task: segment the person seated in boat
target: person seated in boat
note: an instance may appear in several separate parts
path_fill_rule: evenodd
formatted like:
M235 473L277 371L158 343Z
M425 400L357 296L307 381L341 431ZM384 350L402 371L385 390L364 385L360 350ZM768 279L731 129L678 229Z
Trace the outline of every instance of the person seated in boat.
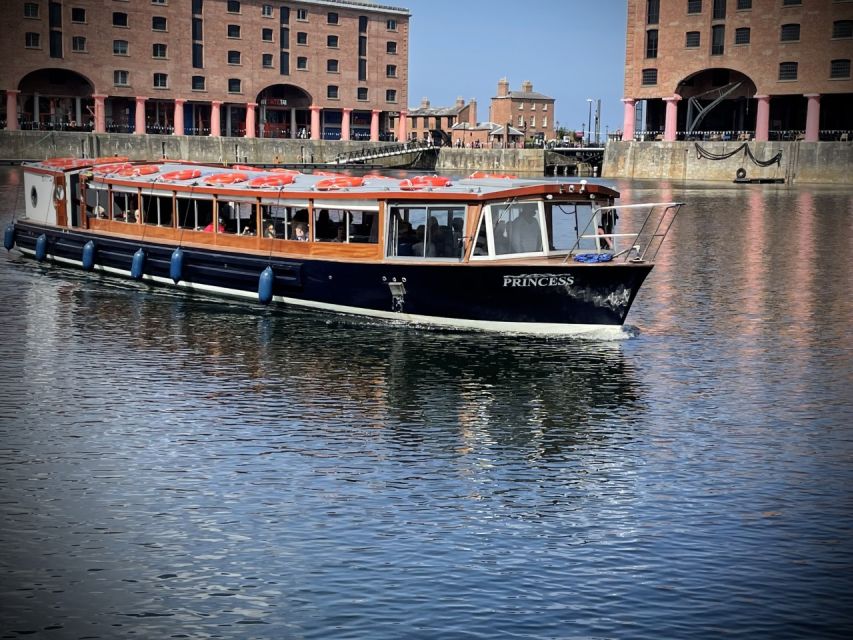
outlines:
M523 206L518 217L508 225L510 239L511 249L513 253L520 253L541 251L542 247L541 240L541 233L537 213L535 206Z
M398 245L397 256L413 256L413 246L417 240L417 236L413 230L411 224L407 221L400 219L398 229Z
M612 234L618 215L615 211L610 210L600 212L600 221L597 230L597 235L607 235ZM597 238L599 248L605 250L610 250L613 245L612 238L602 237L604 238Z
M416 232L416 241L412 246L412 255L419 257L435 257L435 250L433 243L425 240L426 233L426 229L424 225L418 225Z
M337 226L330 218L329 211L325 209L321 209L318 213L315 228L315 239L321 241L331 241L335 239L337 235Z
M265 228L264 235L265 238L275 238L276 236L275 227L273 223L269 223Z
M294 240L299 241L308 241L308 232L307 225L303 222L299 222L295 224Z
M218 221L217 229L218 233L225 233L225 227L223 223L221 217ZM214 232L214 224L212 220L208 225L204 227L203 232Z

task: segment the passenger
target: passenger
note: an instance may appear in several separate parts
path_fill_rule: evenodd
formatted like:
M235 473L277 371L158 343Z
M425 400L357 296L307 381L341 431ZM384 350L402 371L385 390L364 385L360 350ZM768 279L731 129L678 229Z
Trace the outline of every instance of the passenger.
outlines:
M412 229L411 225L408 221L402 220L399 222L398 247L397 256L409 256L413 255L413 246L417 239L416 235Z
M495 254L505 254L510 252L510 243L507 231L507 222L504 220L500 220L495 224L494 232Z
M431 242L425 241L425 229L424 225L419 225L416 231L416 236L417 240L413 246L412 244L412 252L414 256L423 257L435 257L435 250L433 245Z
M333 240L336 236L337 232L335 223L331 221L328 210L323 209L318 212L315 230L315 239L328 241Z
M273 223L270 223L266 226L264 234L265 239L266 238L276 238L275 227Z
M519 216L509 225L511 249L513 253L519 253L541 251L542 247L541 240L541 233L536 210L532 207L524 206Z
M225 233L225 227L220 218L218 221L217 229L218 233ZM203 230L205 232L214 232L214 224L212 220Z
M597 235L608 235L613 233L618 215L614 210L608 210L600 212L600 223L597 229ZM598 241L600 249L609 250L613 247L612 238L599 238Z
M307 226L304 222L300 222L296 224L295 229L294 239L298 241L308 241L308 233Z

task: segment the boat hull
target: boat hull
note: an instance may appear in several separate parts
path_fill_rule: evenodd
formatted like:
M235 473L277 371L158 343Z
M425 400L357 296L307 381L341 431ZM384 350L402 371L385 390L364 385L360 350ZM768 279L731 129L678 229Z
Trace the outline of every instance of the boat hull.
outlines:
M259 301L259 280L266 267L272 268L272 302L403 321L463 328L551 334L572 334L622 325L639 289L652 267L650 263L608 263L593 265L544 261L534 266L507 262L458 263L360 262L249 253L231 249L182 246L181 275L177 282L173 282L172 255L178 245L57 227L19 220L15 228L16 247L27 256L39 258L39 237L44 236L43 260L158 284Z

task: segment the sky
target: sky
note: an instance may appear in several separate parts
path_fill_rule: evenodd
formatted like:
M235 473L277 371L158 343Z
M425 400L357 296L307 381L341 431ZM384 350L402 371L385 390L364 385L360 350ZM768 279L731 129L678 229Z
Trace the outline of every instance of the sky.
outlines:
M601 99L601 133L622 127L626 15L626 0L376 0L381 4L406 8L411 12L409 49L409 107L418 107L423 97L429 98L432 107L454 106L457 97L478 100L478 121L487 121L490 101L496 94L498 81L506 76L512 91L519 91L524 80L532 81L533 90L555 98L556 122L568 129L587 128L590 107L587 98Z

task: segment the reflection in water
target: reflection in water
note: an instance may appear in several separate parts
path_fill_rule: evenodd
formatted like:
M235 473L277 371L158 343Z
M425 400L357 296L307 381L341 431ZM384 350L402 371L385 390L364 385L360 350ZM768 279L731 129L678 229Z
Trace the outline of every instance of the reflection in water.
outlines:
M849 637L853 600L851 540L853 338L848 330L853 311L853 194L848 190L635 182L615 185L632 201L687 201L629 317L637 336L612 343L417 330L310 312L263 309L40 265L9 254L0 260L0 522L2 637L436 638L557 637L705 638L733 628L746 637ZM15 205L17 169L0 169L1 224Z

